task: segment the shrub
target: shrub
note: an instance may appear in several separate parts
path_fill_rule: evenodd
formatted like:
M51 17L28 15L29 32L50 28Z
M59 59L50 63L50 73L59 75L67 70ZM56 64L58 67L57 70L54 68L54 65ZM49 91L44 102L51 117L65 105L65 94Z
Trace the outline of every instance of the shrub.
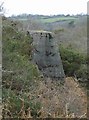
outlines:
M33 48L32 41L31 37L27 35L21 31L21 32L17 30L18 29L14 27L14 28L9 25L3 25L3 29L2 34L3 38L2 43L3 43L2 56L3 66L2 64L3 71L2 76L3 82L2 80L3 90L3 102L4 104L3 117L19 117L18 112L20 112L22 106L22 102L21 102L20 98L24 99L24 110L27 110L28 107L30 107L33 113L33 116L37 116L35 115L37 111L38 110L40 109L40 103L36 103L35 105L34 101L29 101L29 100L25 94L35 90L38 86L39 80L39 75L40 75L39 71L37 67L31 60L31 53ZM5 115L7 114L7 110L9 115ZM30 103L32 102L33 104Z
M24 94L18 96L17 94L16 96L16 92L9 89L3 89L3 101L4 105L3 112L3 118L8 118L9 116L9 118L13 117L14 118L21 117L20 113L23 112L24 112L26 116L26 111L28 111L28 108L30 110L32 118L33 117L37 117L38 115L38 113L41 108L41 103L40 102L36 102L33 98L32 100L30 99L29 101L29 96L28 98L27 94L22 93Z
M85 75L86 77L86 69L85 64L86 66L87 61L85 56L81 54L76 51L71 47L64 48L63 46L60 46L59 49L61 56L62 60L65 73L67 76L74 76L75 73L77 77L81 77L86 78ZM83 75L80 75L81 74Z

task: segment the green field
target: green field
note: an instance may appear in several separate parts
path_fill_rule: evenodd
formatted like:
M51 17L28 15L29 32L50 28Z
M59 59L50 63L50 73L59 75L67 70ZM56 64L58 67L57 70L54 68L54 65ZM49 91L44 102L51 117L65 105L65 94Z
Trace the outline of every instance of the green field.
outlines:
M53 17L47 16L38 16L40 17L35 17L34 20L39 21L41 21L43 23L51 23L56 22L59 21L57 22L64 21L70 21L78 19L77 17L69 16L51 16ZM17 19L21 21L26 21L31 19L28 17L20 17L18 18L14 18ZM32 16L32 18L33 18L33 17Z
M41 18L41 21L44 23L50 23L60 21L66 21L78 19L79 18L73 17L54 17L50 18Z

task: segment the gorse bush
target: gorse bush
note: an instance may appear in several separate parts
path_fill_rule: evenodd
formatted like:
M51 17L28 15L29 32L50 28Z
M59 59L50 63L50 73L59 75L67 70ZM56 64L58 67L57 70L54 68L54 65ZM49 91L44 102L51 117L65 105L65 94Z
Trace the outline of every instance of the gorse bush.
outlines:
M63 64L64 69L66 76L74 76L75 75L80 78L87 78L87 66L86 68L87 64L86 66L87 62L87 57L81 54L76 51L71 47L64 48L63 46L60 46L59 49L61 56Z
M23 106L23 104L24 106L23 112L27 110L30 106L33 116L36 116L37 112L40 108L40 103L34 103L34 101L35 97L33 100L29 100L28 96L24 93L31 93L31 89L33 92L37 88L39 81L39 76L40 74L38 69L36 65L31 61L32 57L32 52L33 48L32 41L31 37L22 31L18 31L18 30L14 25L14 27L9 24L10 25L6 25L6 22L5 25L3 23L3 29L2 34L3 38L2 42L3 46L2 51L2 56L3 66L2 64L3 71L2 76L3 82L2 80L3 90L3 101L4 105L3 112L3 117L20 117L20 115L18 114L21 110ZM22 99L24 100L24 104L21 100Z
M13 91L9 89L4 89L3 92L3 101L4 105L3 114L3 118L6 117L4 118L12 117L17 118L18 117L22 117L19 115L23 114L24 118L27 114L28 108L29 110L29 111L31 114L31 116L36 117L38 116L38 112L41 108L41 103L39 102L37 102L31 99L29 99L28 95L23 92L24 93L18 96L15 91Z
M3 26L3 31L2 36L3 34L3 52L8 53L9 52L13 53L13 52L17 53L16 52L20 54L21 55L29 56L31 53L32 49L33 49L31 44L30 43L32 42L32 38L31 40L30 35L26 35L22 32L17 31L14 29L12 28L14 27L9 26L7 27Z

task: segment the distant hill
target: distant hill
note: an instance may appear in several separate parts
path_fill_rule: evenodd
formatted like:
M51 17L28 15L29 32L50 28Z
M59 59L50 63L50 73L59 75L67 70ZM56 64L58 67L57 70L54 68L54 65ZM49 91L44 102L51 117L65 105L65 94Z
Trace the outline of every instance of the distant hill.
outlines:
M22 23L23 29L23 30L27 31L28 30L45 30L55 32L56 36L56 41L57 39L58 44L61 44L66 47L72 45L73 48L80 52L85 54L87 51L87 16L85 15L74 15L76 16L65 15L67 16L63 15L45 16L43 15L34 15L28 14L30 15L24 14L16 16L14 16L10 17L14 20L15 20L19 21L18 20Z
M44 23L51 23L59 21L59 22L62 21L67 21L74 20L78 18L78 16L71 16L67 15L69 16L61 15L48 16L42 15L34 15L28 14L30 15L24 14L16 16L14 16L10 17L12 18L24 21L27 20L31 19L32 18L38 20L39 20Z

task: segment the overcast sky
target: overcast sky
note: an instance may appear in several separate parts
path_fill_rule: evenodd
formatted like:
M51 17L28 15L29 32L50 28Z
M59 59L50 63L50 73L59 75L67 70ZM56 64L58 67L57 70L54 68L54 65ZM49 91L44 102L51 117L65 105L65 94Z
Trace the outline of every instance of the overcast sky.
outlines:
M8 16L12 15L16 15L25 13L30 14L36 14L49 15L64 14L77 14L82 13L86 14L87 12L87 4L88 0L2 0L0 1L4 1L4 7L6 10L6 15Z

